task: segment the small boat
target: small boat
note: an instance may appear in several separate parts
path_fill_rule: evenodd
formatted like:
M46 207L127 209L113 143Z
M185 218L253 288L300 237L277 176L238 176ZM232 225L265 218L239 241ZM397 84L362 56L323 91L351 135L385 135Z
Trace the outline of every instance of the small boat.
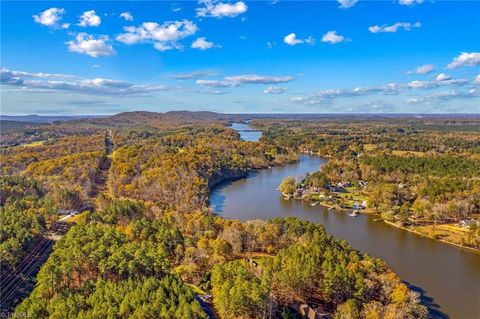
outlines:
M334 208L335 207L330 207L329 206L328 211L332 211Z
M315 206L319 204L319 202L314 202L310 203L311 206Z
M353 217L357 217L358 216L358 212L359 211L356 210L352 211L352 213L348 214L349 216Z

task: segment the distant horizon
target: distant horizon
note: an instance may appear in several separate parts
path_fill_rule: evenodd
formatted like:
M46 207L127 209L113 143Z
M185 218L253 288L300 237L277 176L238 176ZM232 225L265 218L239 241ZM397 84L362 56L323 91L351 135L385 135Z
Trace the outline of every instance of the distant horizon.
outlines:
M162 112L142 110L134 110L132 111L125 111L107 114L44 114L40 113L36 114L0 114L0 117L27 117L31 116L40 117L86 117L90 116L101 117L107 117L125 113L144 112L162 114L174 112L192 112L190 113L208 112L216 114L235 115L307 115L327 115L354 116L358 115L377 116L402 115L411 116L433 116L437 115L446 116L480 116L480 112L476 113L319 113L321 112L313 113L314 112L297 113L264 112L251 112L247 113L235 112L219 112L204 110L171 110Z

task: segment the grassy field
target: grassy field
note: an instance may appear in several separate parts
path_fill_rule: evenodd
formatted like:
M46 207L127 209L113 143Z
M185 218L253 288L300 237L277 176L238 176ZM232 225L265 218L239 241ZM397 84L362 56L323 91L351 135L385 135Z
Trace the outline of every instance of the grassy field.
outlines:
M417 156L421 157L425 156L425 152L413 151L393 150L392 153L393 155L400 156ZM366 151L372 151L376 149L377 149L377 145L373 144L364 144L363 146Z
M44 141L36 141L26 144L21 145L21 146L26 147L35 147L40 146L44 144Z
M455 224L450 224L430 225L412 226L408 226L408 229L424 234L428 236L443 240L454 244L463 245L463 241L462 240L468 232L467 228L460 227Z
M395 150L391 152L393 155L402 156L416 156L421 157L425 156L425 152L413 151L405 151Z

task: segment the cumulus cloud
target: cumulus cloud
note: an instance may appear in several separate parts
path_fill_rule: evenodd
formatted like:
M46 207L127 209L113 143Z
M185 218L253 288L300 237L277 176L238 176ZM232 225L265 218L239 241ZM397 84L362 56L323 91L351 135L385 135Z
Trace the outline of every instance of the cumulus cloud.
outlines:
M61 28L65 29L71 26L67 23L60 24L61 19L62 20L64 13L65 15L65 10L62 8L57 8L53 7L46 10L38 14L33 16L35 22L52 28Z
M381 26L377 25L369 27L368 30L372 33L379 33L383 32L390 33L394 33L398 31L399 29L403 29L406 31L410 31L414 28L418 28L422 26L420 22L413 23L405 22L398 22L392 25L383 25Z
M247 5L243 1L239 1L234 3L224 3L212 0L202 0L198 3L204 6L196 9L197 15L199 17L213 17L218 18L231 17L235 17L246 12L248 9Z
M122 13L118 16L122 18L126 21L132 21L134 20L133 15L129 12L124 12Z
M280 87L270 86L264 90L263 93L268 94L281 94L287 91L289 89L285 87Z
M329 31L325 34L324 34L321 41L323 42L327 42L333 44L341 43L342 42L347 41L347 39L343 36L339 35L336 31Z
M432 72L435 68L436 67L432 64L426 64L424 65L419 66L415 69L407 72L407 73L412 74L426 74Z
M421 4L425 1L423 0L399 0L399 4L401 5L410 6L417 4Z
M283 41L287 44L291 46L295 46L295 45L304 43L311 44L311 45L315 43L315 41L313 37L308 37L305 39L301 39L297 38L295 33L291 33L284 37Z
M96 37L85 33L78 33L74 40L66 42L68 46L69 51L88 55L92 57L109 56L116 54L111 44L109 44L110 40L108 36L100 36Z
M67 92L97 95L136 95L159 91L171 90L175 88L163 85L141 85L133 84L128 82L102 78L88 79L56 80L51 80L47 78L60 78L66 76L61 74L33 73L18 71L12 71L2 67L1 72L1 83L29 89L34 89L38 92ZM73 78L73 76L68 76Z
M337 2L341 5L338 7L345 9L353 7L358 1L359 0L337 0Z
M180 49L184 47L176 42L180 40L193 35L197 32L198 28L194 23L188 20L183 20L181 21L173 21L167 22L161 25L154 22L144 22L138 27L130 26L124 27L125 33L116 36L117 41L130 45L138 43L154 43L154 48L160 51L164 51L174 49Z
M451 63L447 65L447 68L452 69L458 68L460 67L469 66L473 67L479 65L480 65L480 53L478 52L473 52L469 53L465 52L462 52L459 56L455 57Z
M82 27L86 27L90 26L95 27L100 25L101 23L101 18L96 14L95 10L91 10L89 11L85 11L80 17L79 23L77 25Z
M452 78L452 77L445 74L445 73L441 73L437 75L436 80L438 81L442 81L451 80Z
M199 37L191 44L191 48L202 50L206 50L211 48L215 45L213 44L215 43L207 41L205 37Z
M293 46L297 44L300 44L304 42L303 40L299 39L296 38L296 34L295 33L291 33L284 37L284 42L289 45Z

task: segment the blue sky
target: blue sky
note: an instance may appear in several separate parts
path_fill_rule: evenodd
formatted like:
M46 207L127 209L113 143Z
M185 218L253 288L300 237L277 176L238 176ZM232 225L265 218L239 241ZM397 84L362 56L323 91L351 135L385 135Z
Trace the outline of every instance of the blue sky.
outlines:
M234 113L480 113L480 3L475 1L453 1L403 0L381 1L344 0L334 1L206 1L113 1L1 2L1 90L2 114L107 114L136 110L164 111L175 110L206 110Z

